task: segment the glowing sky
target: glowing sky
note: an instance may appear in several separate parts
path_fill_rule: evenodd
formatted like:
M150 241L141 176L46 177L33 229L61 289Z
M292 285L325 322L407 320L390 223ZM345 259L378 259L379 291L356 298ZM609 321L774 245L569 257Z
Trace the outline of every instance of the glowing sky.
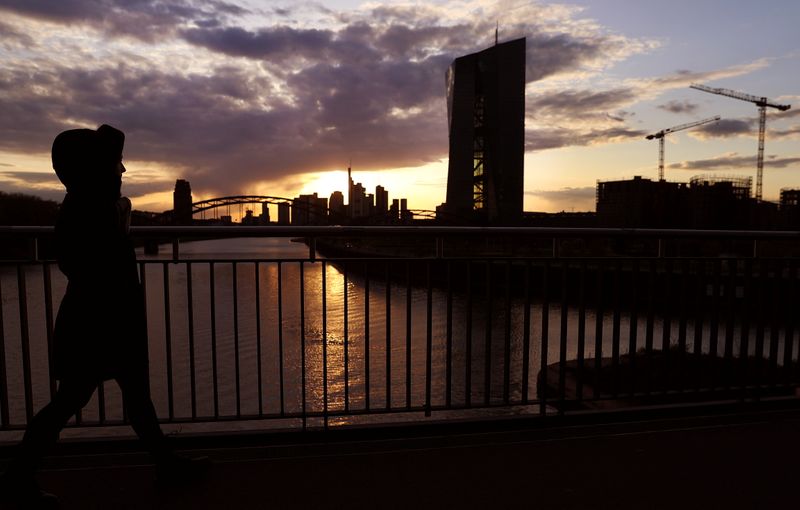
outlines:
M493 44L495 23L499 23L500 41L527 36L525 207L526 211L594 210L595 181L635 176L657 177L657 143L643 139L647 133L719 114L723 121L669 136L666 149L667 179L685 181L700 173L755 176L757 113L755 105L689 89L692 82L734 89L792 104L791 111L769 111L763 198L776 201L782 187L800 187L800 38L796 31L800 2L769 0L760 3L726 0L682 1L577 0L570 3L472 0L425 2L356 1L290 2L157 0L0 0L0 189L60 199L64 194L49 165L49 147L60 130L109 123L127 132L125 190L138 209L168 210L175 178L189 179L195 199L238 194L289 196L316 191L325 196L346 186L345 166L352 160L355 179L370 189L381 183L393 198L408 197L411 209L432 209L445 199L447 144L444 74L453 58Z

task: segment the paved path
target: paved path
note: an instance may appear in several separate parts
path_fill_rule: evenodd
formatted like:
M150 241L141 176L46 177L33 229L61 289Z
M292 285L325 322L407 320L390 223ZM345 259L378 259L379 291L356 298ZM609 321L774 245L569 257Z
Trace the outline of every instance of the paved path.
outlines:
M64 509L145 509L380 508L697 509L771 509L800 508L800 410L783 410L756 413L629 420L612 424L568 424L558 427L511 425L432 429L404 434L380 433L317 435L299 442L297 434L281 438L206 441L189 449L209 455L214 462L206 478L183 488L160 490L153 484L153 469L145 455L136 452L64 453L48 460L48 467L40 474L41 485L60 496Z

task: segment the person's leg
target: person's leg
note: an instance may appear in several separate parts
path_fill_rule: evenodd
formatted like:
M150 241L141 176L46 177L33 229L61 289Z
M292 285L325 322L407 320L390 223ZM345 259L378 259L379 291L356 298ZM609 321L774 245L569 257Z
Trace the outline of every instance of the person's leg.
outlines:
M97 382L89 380L71 380L67 379L60 382L58 389L52 401L39 411L28 424L15 460L11 466L33 473L44 455L57 441L61 431L71 417L86 405L97 387Z
M160 427L155 409L151 399L149 384L146 372L142 371L142 374L126 374L117 378L122 394L124 407L132 427L149 452L156 457L168 451L165 437Z
M42 459L48 450L57 442L60 432L70 418L86 405L97 387L97 381L73 379L62 380L52 401L39 411L30 421L14 458L2 479L3 492L8 496L24 504L37 504L45 506L56 501L55 497L41 491L36 484L34 475Z
M205 473L209 462L208 457L187 457L175 453L160 427L151 398L146 370L140 374L127 374L116 379L121 389L127 414L133 428L155 461L157 480L162 483L171 484L187 482Z

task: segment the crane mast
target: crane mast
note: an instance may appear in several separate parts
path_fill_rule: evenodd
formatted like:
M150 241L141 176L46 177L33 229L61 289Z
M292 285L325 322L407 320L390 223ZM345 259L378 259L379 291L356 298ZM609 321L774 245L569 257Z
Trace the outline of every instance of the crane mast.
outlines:
M721 117L718 115L714 117L667 128L652 134L646 136L647 140L658 139L659 141L659 180L664 180L664 140L667 134L695 127L712 122L718 121Z
M763 168L766 125L766 111L767 107L778 109L780 111L785 111L790 109L791 105L777 103L765 97L760 97L745 93L723 88L716 88L710 87L700 84L691 84L690 88L753 103L759 108L759 129L758 142L757 165L756 188L755 197L757 202L761 202L762 198L763 184Z

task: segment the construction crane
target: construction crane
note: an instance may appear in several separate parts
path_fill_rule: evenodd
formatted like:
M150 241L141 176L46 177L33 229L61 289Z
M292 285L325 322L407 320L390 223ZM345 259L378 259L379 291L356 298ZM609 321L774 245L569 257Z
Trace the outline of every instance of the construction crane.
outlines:
M755 197L757 202L761 202L762 198L763 180L763 168L766 114L766 107L776 108L781 111L785 111L790 109L792 105L779 104L772 101L765 97L760 97L724 88L716 88L710 87L700 84L691 84L690 87L702 91L729 97L753 103L759 107L759 129L756 184L756 190Z
M659 181L664 180L664 154L665 138L668 134L702 125L708 123L720 120L721 116L717 116L694 122L684 124L661 130L661 131L646 136L647 140L658 139L659 141Z

